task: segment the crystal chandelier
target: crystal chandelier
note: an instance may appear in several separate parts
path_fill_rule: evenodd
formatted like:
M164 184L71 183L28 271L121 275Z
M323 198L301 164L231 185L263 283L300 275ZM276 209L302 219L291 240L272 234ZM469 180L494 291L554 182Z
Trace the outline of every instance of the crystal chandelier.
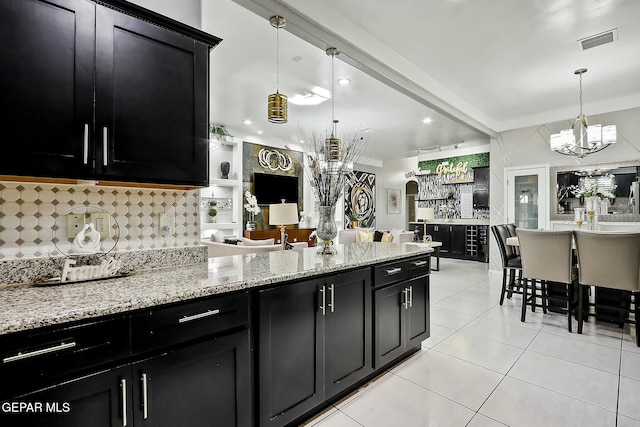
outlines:
M285 27L286 23L286 19L278 15L270 17L270 23L276 30L276 93L268 95L268 121L272 123L281 124L287 123L287 118L288 108L287 104L288 98L286 95L279 93L279 29Z
M562 130L560 133L552 134L550 138L550 146L552 150L561 154L574 156L583 158L590 154L600 151L606 148L611 144L616 143L617 133L615 125L607 125L603 126L599 124L589 126L587 118L583 113L582 86L582 75L587 72L587 68L580 68L573 73L580 76L580 112L570 129Z

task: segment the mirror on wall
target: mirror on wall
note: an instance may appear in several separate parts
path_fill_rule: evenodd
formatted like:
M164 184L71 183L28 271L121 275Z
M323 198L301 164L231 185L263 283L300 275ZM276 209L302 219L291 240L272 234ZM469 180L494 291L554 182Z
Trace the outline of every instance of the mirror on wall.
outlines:
M637 180L640 175L640 160L634 161L600 164L564 166L551 168L550 175L551 195L556 195L556 204L551 206L551 220L572 220L576 208L584 207L585 196L597 194L601 199L606 198L608 202L606 206L607 215L611 215L611 221L633 221L632 215L639 215L640 194L634 194L634 188L638 188Z

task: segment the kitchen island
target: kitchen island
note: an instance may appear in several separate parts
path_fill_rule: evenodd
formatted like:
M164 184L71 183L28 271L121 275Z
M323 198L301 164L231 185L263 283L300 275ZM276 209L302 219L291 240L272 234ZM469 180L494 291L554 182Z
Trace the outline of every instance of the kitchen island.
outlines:
M37 425L45 420L48 425L86 425L85 410L90 410L99 421L92 425L202 425L213 417L221 420L220 425L294 425L343 396L385 368L417 350L429 334L429 248L399 244L363 243L339 246L336 256L317 256L315 248L210 259L206 264L142 272L129 277L53 287L6 285L1 287L0 336L3 381L2 399L8 402L47 402L68 407L67 413L2 413L2 425ZM189 421L176 417L189 412Z

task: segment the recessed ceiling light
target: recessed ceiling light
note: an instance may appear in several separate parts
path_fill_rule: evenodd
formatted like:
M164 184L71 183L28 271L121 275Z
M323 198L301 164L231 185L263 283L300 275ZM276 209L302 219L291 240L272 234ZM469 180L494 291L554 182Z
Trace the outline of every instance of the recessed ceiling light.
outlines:
M257 134L262 134L263 133L260 129L259 131L258 129Z
M347 78L341 78L337 80L340 85L347 85L351 83L351 80Z
M432 122L432 119L428 117L426 119L425 117L422 121L423 123L428 124Z
M305 143L305 140L301 139L300 141L299 139L299 143Z
M248 119L246 119L242 122L246 125L251 125L252 123L252 121Z

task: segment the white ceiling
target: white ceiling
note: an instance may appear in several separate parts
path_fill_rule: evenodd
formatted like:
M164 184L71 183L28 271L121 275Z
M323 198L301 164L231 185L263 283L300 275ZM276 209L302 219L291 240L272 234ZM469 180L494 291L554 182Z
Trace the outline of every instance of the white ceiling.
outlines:
M324 132L331 124L331 101L315 106L289 105L289 123L281 125L266 122L266 99L276 89L276 30L268 24L268 17L277 13L288 19L286 31L280 31L280 92L288 95L309 92L313 85L331 89L331 60L323 50L333 45L343 52L335 62L336 78L349 77L353 84L346 86L335 85L335 109L340 129L349 133L363 129L374 158L379 160L417 155L418 149L462 143L469 145L488 141L488 135L515 128L571 119L578 113L578 78L572 71L583 66L590 70L583 76L584 114L591 115L640 106L640 0L397 0L234 0L203 0L202 29L224 39L211 55L211 122L226 125L236 136L254 141L294 143L310 133ZM617 27L618 41L583 52L577 40ZM244 118L254 121L252 125L242 125ZM421 123L426 116L432 119L432 124Z

